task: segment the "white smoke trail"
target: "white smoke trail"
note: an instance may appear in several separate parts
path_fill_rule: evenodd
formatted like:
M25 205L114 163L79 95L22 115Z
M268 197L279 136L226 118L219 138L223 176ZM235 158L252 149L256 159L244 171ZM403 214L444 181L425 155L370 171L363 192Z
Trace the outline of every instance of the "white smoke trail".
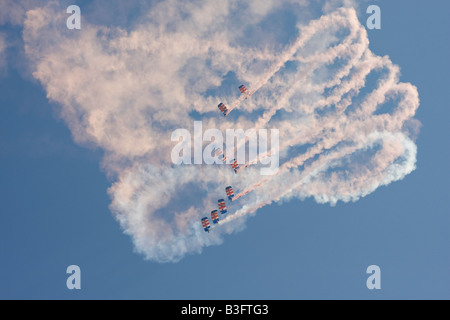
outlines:
M368 46L368 41L358 41L358 52L350 60L355 71L355 75L346 81L341 81L343 75L348 76L348 65L344 67L347 70L331 81L340 84L327 99L321 99L313 106L309 108L313 113L317 109L333 104L337 106L336 111L313 125L309 124L296 127L293 133L311 130L306 134L314 139L322 139L304 153L286 162L275 176L263 179L236 195L236 200L270 182L277 181L278 176L291 173L291 169L301 166L307 161L342 142L355 143L364 136L373 136L375 132L383 128L388 129L392 132L397 132L398 148L393 148L389 142L392 136L386 133L381 135L381 139L383 148L376 155L379 165L375 167L380 171L389 169L389 178L382 174L370 179L356 176L352 182L352 189L341 180L337 183L329 182L323 184L320 191L321 195L315 195L316 199L324 199L334 204L339 200L346 201L358 199L375 190L380 186L401 179L415 168L415 147L408 137L401 133L404 123L414 115L419 105L418 94L416 88L409 84L399 84L399 72L398 67L394 66L388 58L379 58L370 53ZM388 70L388 75L379 82L379 86L364 100L360 102L361 107L348 115L344 113L351 104L351 99L343 101L342 96L351 90L358 92L364 84L364 80L371 71L384 68ZM374 115L376 108L386 102L388 98L394 96L402 97L393 115L388 114ZM275 200L269 199L249 208L240 211L234 216L228 217L224 222L231 221L246 214L251 213ZM342 10L348 16L346 20L350 23L354 30L359 30L363 38L367 38L363 28L359 23L352 10ZM310 165L309 170L303 170L301 181L308 177L308 171L315 167L324 168L323 161L320 157ZM299 143L312 142L299 135L294 139L286 141L283 147L295 145ZM278 199L293 193L298 184L284 186ZM335 59L338 55L323 54L316 57L327 62ZM407 157L404 166L387 166L402 157ZM368 146L358 144L354 147L345 149L354 152ZM339 154L338 160L349 152L342 153L338 147L338 151L332 151L332 155ZM319 27L328 29L329 25L324 24ZM321 31L316 29L312 33L317 33ZM380 167L383 159L384 168ZM328 154L326 160L331 162ZM366 144L374 144L370 140ZM336 51L333 47L330 52ZM319 90L324 90L324 85Z
M406 133L405 123L412 120L419 103L417 89L410 84L400 83L399 69L386 57L377 57L370 50L367 34L352 8L339 9L307 24L297 26L298 37L282 50L253 48L238 36L250 26L271 19L249 0L247 7L233 0L189 3L177 0L169 0L155 4L145 21L130 31L93 25L83 19L83 31L78 33L61 32L66 17L56 2L27 12L23 35L34 76L43 84L49 98L61 105L60 114L70 128L77 142L102 148L105 152L104 169L113 182L109 192L112 199L111 209L124 231L132 237L136 250L148 259L162 262L177 261L187 254L201 252L203 247L221 243L223 234L241 230L248 215L265 205L294 197L314 197L318 202L334 204L338 201L355 201L382 186L403 178L415 168L416 146ZM203 117L203 128L280 128L281 167L276 175L261 179L257 166L250 166L236 176L228 166L223 170L214 166L193 166L173 167L170 159L172 130L180 128L192 129L193 119L192 112ZM252 95L236 122L220 116L216 106L223 80L229 72L249 85ZM232 184L240 198L229 209L230 215L209 235L201 229L200 219L217 207L217 199L224 198L224 188ZM271 10L283 10L280 1L269 1ZM379 111L387 104L393 105L389 113ZM379 77L374 90L366 84ZM292 1L290 10L295 12L297 4ZM256 110L262 114L258 117L250 113ZM242 206L233 214L236 203ZM260 39L266 39L265 31L260 34ZM233 17L246 17L238 21Z
M0 77L7 66L6 59L6 52L5 52L7 48L6 36L1 32L0 33Z

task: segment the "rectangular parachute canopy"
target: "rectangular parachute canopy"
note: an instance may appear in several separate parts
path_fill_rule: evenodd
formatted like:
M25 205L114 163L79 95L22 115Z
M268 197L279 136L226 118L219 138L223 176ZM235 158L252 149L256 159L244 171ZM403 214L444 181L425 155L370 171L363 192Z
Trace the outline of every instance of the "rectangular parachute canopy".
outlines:
M239 170L240 169L239 164L238 164L236 159L233 159L233 163L232 161L231 165L235 172L237 174Z
M226 214L227 212L226 203L225 205L225 200L223 199L219 199L218 202L219 210L221 213L222 214Z
M215 151L215 155L218 156L223 155L223 152L221 148L216 148Z
M228 108L224 105L226 104L220 103L218 106L219 110L224 114L225 117L228 113Z
M242 86L239 86L239 89L242 95L243 94L247 91L247 89L244 85L240 85Z
M226 193L230 201L233 201L234 195L234 194L233 190L231 186L228 186L226 189Z
M220 220L219 217L218 212L217 210L213 210L212 212L211 210L211 217L214 224L218 224Z
M209 232L210 228L210 224L208 218L206 217L205 216L202 220L202 225L204 229L205 232Z
M223 153L222 149L218 148L216 149L215 150L215 154L221 161L225 163L226 159L226 158Z

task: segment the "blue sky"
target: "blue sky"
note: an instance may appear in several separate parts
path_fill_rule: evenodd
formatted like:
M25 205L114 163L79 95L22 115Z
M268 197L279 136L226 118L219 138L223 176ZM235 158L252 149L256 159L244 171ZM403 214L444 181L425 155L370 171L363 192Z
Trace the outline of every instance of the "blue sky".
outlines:
M450 180L448 139L450 134L446 120L450 117L448 79L450 45L447 39L450 23L446 17L450 4L444 1L437 7L421 1L376 1L382 11L382 29L369 31L370 49L377 55L389 55L392 62L401 66L401 82L410 82L418 88L421 102L416 118L423 124L418 139L417 169L402 180L380 188L356 202L340 203L335 206L317 203L311 198L304 200L293 199L259 209L257 215L249 218L244 231L226 235L222 245L204 247L202 254L189 254L177 263L161 263L145 260L141 254L136 253L129 235L125 235L109 210L111 199L107 192L112 183L101 164L105 156L101 149L75 143L71 132L58 113L58 102L49 102L42 86L14 56L22 54L16 46L7 50L8 69L0 78L0 299L317 299L450 299L449 207L448 202ZM73 264L80 265L82 273L82 291L69 291L66 287L66 267ZM377 264L382 270L382 290L371 291L366 288L366 267ZM0 30L8 33L8 40L20 37L21 26L5 25ZM363 4L358 12L361 22L365 22L365 9Z

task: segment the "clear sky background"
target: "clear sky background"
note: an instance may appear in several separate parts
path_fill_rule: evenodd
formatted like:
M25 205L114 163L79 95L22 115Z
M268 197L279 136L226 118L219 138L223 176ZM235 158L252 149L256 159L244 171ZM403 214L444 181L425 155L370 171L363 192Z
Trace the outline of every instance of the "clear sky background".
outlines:
M421 103L416 117L423 125L417 141L418 149L417 169L403 180L381 188L357 202L332 206L318 204L311 199L290 201L265 207L249 220L244 231L227 236L223 244L204 248L202 254L188 255L177 263L160 263L145 261L141 255L134 253L130 237L124 234L108 209L111 201L106 191L111 185L100 166L103 155L101 150L85 148L74 143L69 129L55 114L55 105L47 101L45 91L21 66L17 59L8 59L17 53L13 47L7 51L8 65L0 79L0 299L293 299L450 299L450 214L449 199L450 195L449 102L450 43L448 38L450 2L446 1L416 1L375 1L382 9L382 29L369 31L370 49L378 55L389 55L392 61L401 67L403 82L410 82L418 87ZM66 287L66 267L73 264L80 265L82 273L82 291L69 291ZM382 290L371 291L366 288L366 268L371 265L380 265ZM21 28L17 26L0 26L11 37L20 36ZM359 12L361 22L365 23L366 12Z

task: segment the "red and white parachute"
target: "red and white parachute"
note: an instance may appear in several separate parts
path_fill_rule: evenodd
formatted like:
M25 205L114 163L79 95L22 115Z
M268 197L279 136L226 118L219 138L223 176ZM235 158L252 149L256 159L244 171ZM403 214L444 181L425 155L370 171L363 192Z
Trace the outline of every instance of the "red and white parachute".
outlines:
M229 111L225 104L221 102L218 106L219 110L223 113L224 116L228 116L226 115L230 112Z
M212 211L211 212L211 218L214 224L218 224L220 220L219 218L218 211L219 210L214 210Z
M211 228L210 225L209 221L207 217L205 217L201 220L202 222L202 227L203 227L205 232L209 232L210 228Z
M219 110L223 113L224 116L226 116L244 100L249 98L255 91L250 92L246 87L245 85L240 85L239 88L241 95L241 96L231 107L227 107L222 101L218 106Z
M240 85L242 86L239 86L239 91L240 89L241 94L246 94L248 90L247 89L244 85Z

